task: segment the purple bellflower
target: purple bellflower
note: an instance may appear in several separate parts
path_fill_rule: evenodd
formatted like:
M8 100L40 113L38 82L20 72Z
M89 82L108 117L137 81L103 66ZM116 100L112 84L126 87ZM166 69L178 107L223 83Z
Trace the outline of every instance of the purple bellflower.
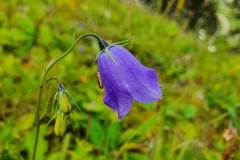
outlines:
M98 58L98 69L100 74L104 89L104 98L103 100L105 104L118 113L118 118L121 119L130 111L132 104L132 100L139 101L137 102L147 103L159 100L162 95L162 92L158 81L157 74L154 69L148 68L143 65L126 49L119 45L109 45L104 41L103 46L100 46L101 52Z

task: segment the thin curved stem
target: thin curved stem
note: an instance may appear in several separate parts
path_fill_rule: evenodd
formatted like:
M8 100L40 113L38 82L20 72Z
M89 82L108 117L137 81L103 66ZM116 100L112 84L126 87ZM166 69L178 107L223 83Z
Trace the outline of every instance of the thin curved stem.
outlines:
M55 77L54 77L52 78L51 78L45 81L45 85L49 82L53 80L55 80L59 83L61 83L59 79Z
M93 37L97 39L99 43L100 49L102 49L102 47L106 47L108 44L98 36L94 34L86 34L79 36L73 43L71 47L62 55L56 59L46 67L46 68L40 83L38 95L38 99L36 113L35 118L36 116L36 136L33 151L32 160L35 160L37 148L39 136L40 128L40 119L39 121L40 113L40 108L41 104L42 92L44 86L46 82L45 82L48 75L50 71L53 67L56 64L64 58L69 54L70 54L73 49L80 40L86 37Z

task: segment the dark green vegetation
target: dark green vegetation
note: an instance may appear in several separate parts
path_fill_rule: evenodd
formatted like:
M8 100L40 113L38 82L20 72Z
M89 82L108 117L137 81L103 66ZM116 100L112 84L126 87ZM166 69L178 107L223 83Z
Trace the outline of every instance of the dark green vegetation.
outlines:
M8 0L0 1L0 154L0 160L30 159L35 137L34 119L39 81L45 66L55 57L60 55L70 47L75 36L91 32L99 35L110 42L114 42L131 39L126 46L144 65L155 68L159 72L159 76L163 90L163 99L156 103L143 105L135 102L131 111L120 123L117 119L117 115L102 103L103 91L98 88L96 76L97 66L94 62L95 55L98 51L97 44L91 40L82 41L68 57L55 67L51 75L56 76L63 82L81 108L81 112L74 111L71 116L72 124L69 122L66 134L63 138L55 137L54 132L54 122L47 126L45 125L51 117L46 113L42 120L37 160L62 160L66 159L83 160L108 160L112 159L147 160L219 160L223 157L231 156L236 160L240 159L239 144L239 135L235 132L240 130L239 116L240 98L240 53L230 51L230 47L223 38L215 39L216 51L214 52L214 46L204 41L200 41L194 33L184 31L185 27L145 8L143 6L128 2L120 2L116 0L58 0L54 1L48 0ZM41 116L47 111L56 90L56 83L53 82L44 89Z

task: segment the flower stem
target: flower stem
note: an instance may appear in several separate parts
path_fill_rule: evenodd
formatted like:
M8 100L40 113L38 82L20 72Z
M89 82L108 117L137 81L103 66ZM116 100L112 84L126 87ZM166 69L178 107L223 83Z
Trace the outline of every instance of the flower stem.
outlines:
M40 115L39 111L40 112L41 101L43 88L46 83L47 82L45 82L48 75L48 74L55 64L56 64L64 58L69 54L70 54L73 49L80 40L86 37L93 37L97 39L100 45L105 46L105 40L104 42L101 38L94 34L84 34L80 36L73 42L73 43L71 47L62 55L49 64L46 68L40 83L38 95L37 107L35 116L36 120L36 136L33 151L32 160L35 160L37 149L39 136L40 128L40 121L39 119Z

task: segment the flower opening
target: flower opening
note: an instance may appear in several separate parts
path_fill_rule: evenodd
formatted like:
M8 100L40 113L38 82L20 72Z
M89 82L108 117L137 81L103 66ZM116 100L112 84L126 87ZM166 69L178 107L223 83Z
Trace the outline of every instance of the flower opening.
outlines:
M98 67L99 71L102 81L105 93L104 94L104 98L103 100L105 104L118 113L119 120L121 119L128 113L131 108L132 104L132 100L139 101L137 102L147 103L159 100L162 95L162 92L158 80L156 71L152 68L148 68L143 65L126 49L119 45L110 45L103 50L100 54L98 58Z

